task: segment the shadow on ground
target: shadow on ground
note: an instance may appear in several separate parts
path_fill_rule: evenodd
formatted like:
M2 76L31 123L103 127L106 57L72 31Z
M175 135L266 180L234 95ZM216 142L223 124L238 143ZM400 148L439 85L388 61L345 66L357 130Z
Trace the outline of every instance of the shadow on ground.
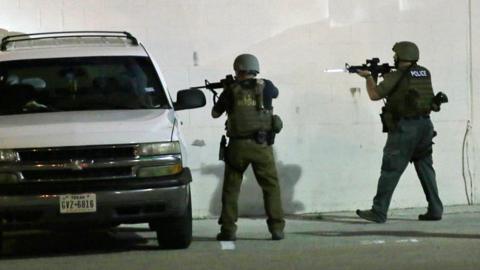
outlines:
M155 233L143 228L116 228L111 230L72 232L25 231L5 233L3 237L3 248L1 253L1 260L38 257L48 257L75 256L91 254L113 253L118 252L136 250L140 250L145 251L158 249Z
M271 238L269 237L262 238L260 237L238 237L237 235L236 241L261 241L263 242L271 240ZM217 239L216 241L216 237L195 237L194 236L193 241L210 242L219 242Z
M372 222L364 220L355 215L349 216L344 215L324 214L319 214L315 215L303 215L295 216L297 215L288 216L289 219L294 219L309 220L321 222L335 223L350 224L371 224ZM417 219L401 218L388 218L389 221L408 221L412 222L414 221L418 221Z
M390 231L384 230L374 230L370 231L328 231L306 232L302 232L292 233L294 234L325 237L350 237L373 236L385 236L404 237L427 238L438 238L461 239L480 239L480 234L445 233L437 232L433 232L413 231L411 230L407 231L403 231L394 230Z

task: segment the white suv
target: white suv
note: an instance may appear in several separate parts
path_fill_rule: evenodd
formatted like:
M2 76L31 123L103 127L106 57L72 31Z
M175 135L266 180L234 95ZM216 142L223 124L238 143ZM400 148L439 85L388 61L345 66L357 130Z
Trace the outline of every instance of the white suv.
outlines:
M159 69L142 44L128 32L110 32L84 31L45 33L11 36L3 38L0 49L0 244L2 231L32 228L48 229L65 228L82 229L101 226L115 226L122 223L149 223L151 229L156 231L159 245L168 248L187 248L192 237L192 221L190 191L191 173L182 160L184 152L175 111L205 106L205 96L200 90L186 90L178 92L176 102L172 102Z

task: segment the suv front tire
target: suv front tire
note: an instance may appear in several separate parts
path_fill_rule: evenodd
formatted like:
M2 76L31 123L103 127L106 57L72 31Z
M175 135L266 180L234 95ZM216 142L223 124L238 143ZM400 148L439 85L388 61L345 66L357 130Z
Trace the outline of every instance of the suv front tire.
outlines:
M189 201L184 215L178 217L174 217L164 218L153 221L149 224L152 230L156 231L158 244L160 248L173 249L184 249L188 248L192 240L192 212L191 199L189 196Z

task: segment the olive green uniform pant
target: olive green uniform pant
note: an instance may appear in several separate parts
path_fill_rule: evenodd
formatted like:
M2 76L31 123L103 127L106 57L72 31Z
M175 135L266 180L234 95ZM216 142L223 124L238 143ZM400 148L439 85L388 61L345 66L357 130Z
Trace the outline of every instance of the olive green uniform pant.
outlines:
M267 223L270 232L275 231L283 231L285 224L282 207L280 189L273 153L272 147L265 144L258 144L254 141L249 139L235 140L231 139L228 146L226 157L225 171L222 195L222 209L219 224L221 224L221 231L228 233L235 233L237 228L236 223L238 216L238 201L243 175L247 167L251 164L256 178L263 191L264 206L268 218Z
M432 140L435 135L432 123L429 118L420 118L416 119L404 119L400 120L396 129L388 134L387 142L384 148L383 158L381 170L381 175L378 184L376 197L374 197L372 209L375 214L382 220L386 220L389 206L393 192L402 174L410 161L414 164L418 177L420 181L428 203L428 213L434 216L442 216L443 212L443 206L439 196L436 182L436 178L432 160Z

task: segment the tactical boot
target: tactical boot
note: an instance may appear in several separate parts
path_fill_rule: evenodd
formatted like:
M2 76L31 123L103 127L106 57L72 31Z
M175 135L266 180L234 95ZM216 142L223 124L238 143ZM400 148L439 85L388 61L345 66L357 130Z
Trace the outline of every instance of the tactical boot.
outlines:
M271 234L272 236L272 240L281 240L285 238L284 233L283 231L272 231Z
M419 220L426 221L438 221L442 219L441 214L440 216L434 215L428 212L424 214L420 214L418 217Z
M236 239L236 234L234 233L230 233L223 231L221 231L221 232L217 234L216 239L219 241L235 241Z
M381 218L371 210L361 210L357 209L356 212L357 215L362 218L366 220L371 221L377 223L385 223L386 221L386 220Z

